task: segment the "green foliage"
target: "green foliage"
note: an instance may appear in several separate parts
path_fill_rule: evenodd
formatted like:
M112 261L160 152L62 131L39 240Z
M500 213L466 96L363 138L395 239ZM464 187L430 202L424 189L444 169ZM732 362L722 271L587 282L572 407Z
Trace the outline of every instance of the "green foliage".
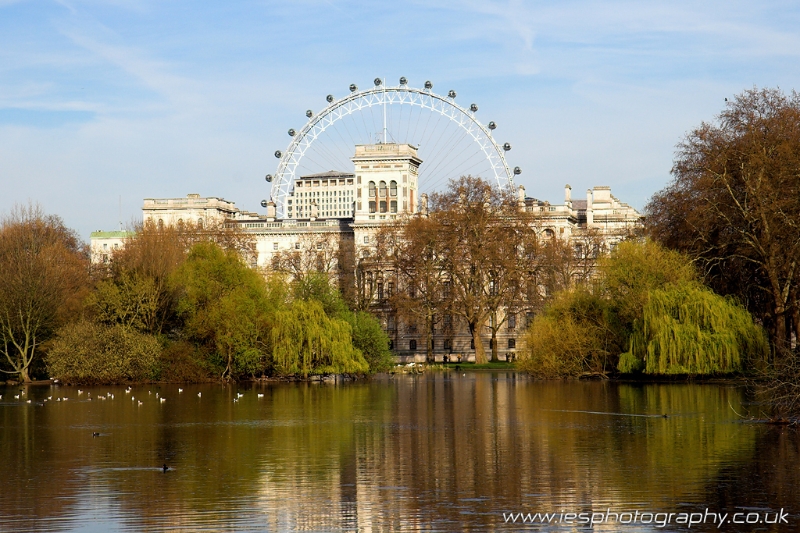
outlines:
M310 374L362 374L369 372L369 366L360 351L352 345L352 329L346 321L326 316L322 303L314 300L296 300L286 309L279 310L275 314L271 336L274 368L281 374L286 375L300 374L306 377Z
M652 374L708 374L736 372L741 369L743 360L762 360L767 356L769 349L764 331L754 323L749 313L729 299L724 298L695 283L684 283L662 290L651 290L640 319L636 320L630 340L630 351L620 358L619 371L628 372L644 367L644 372Z
M325 313L330 316L335 317L343 317L349 313L349 309L338 291L330 282L326 273L316 273L312 272L293 282L292 286L294 299L307 301L314 300L322 304Z
M650 240L643 241L626 241L619 243L609 256L601 260L599 266L601 274L600 283L600 290L611 303L620 324L631 325L641 314L651 291L696 279L695 271L686 257L679 253L669 250Z
M155 337L139 332L130 327L117 324L109 326L83 320L60 328L47 356L47 364L50 375L67 382L80 383L114 383L155 379L158 373L158 365L161 348L160 344Z
M293 282L292 286L295 300L320 302L327 317L345 321L350 325L352 334L351 339L353 346L361 352L368 363L370 372L378 372L390 370L394 364L389 345L389 338L381 327L380 323L375 317L364 311L353 311L349 310L338 290L331 284L327 275L323 273L312 273Z
M143 332L156 333L156 320L158 309L158 292L153 278L142 274L122 271L112 280L103 281L97 284L95 291L91 293L87 299L87 306L95 312L97 321L108 325L119 324L127 326Z
M218 357L223 370L221 375L227 378L247 373L252 375L266 367L265 339L268 334L266 318L267 308L266 287L262 277L243 263L235 251L225 251L215 243L197 243L190 251L186 261L172 276L172 283L181 288L177 311L184 321L184 335L204 349L209 355Z
M361 351L369 366L369 372L384 372L390 370L394 365L394 360L389 347L389 339L376 318L365 311L348 312L342 318L349 323L352 331L352 342L355 348Z
M611 353L618 352L619 339L612 326L612 318L607 301L585 290L576 290L559 294L543 314L536 317L526 335L526 350L521 351L518 368L537 376L547 378L573 376L586 372L603 372L609 369L607 362Z
M698 283L691 262L681 254L667 250L652 241L636 242L620 243L612 254L600 261L600 273L592 288L561 293L533 322L527 336L527 352L521 353L519 368L543 377L574 376L586 371L608 371L614 368L624 373L643 372L651 374L706 374L736 372L748 361L763 360L767 352L767 342L763 332L747 312L733 302L715 294Z

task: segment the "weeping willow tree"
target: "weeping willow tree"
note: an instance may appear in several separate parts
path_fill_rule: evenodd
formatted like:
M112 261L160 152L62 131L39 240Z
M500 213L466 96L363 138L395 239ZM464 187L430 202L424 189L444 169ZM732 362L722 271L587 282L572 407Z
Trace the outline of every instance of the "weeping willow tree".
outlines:
M696 283L683 283L665 289L650 291L641 316L634 321L628 352L621 354L618 369L623 372L643 371L649 374L719 374L735 372L741 369L745 361L763 360L768 354L768 343L763 329L754 323L749 313L731 300L722 297Z
M272 355L273 364L278 373L285 375L334 374L363 374L369 372L369 365L359 350L353 346L351 326L344 320L329 317L320 302L313 300L296 300L286 308L276 311L271 335Z

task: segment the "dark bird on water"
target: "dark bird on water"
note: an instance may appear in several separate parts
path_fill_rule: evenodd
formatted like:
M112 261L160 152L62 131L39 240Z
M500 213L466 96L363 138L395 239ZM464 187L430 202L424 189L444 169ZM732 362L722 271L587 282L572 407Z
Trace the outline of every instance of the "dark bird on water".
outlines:
M170 469L169 468L165 463L162 468L163 472L167 473L166 472Z
M100 433L98 432L93 432L92 435L94 437L99 437L100 435Z

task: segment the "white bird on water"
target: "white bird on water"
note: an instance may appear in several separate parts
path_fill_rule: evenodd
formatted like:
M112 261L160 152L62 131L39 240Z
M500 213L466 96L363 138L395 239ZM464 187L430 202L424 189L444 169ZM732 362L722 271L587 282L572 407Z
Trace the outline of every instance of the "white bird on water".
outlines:
M162 403L166 401L166 399L162 397L162 398L159 399L160 403Z
M264 396L264 394L262 393L258 393L257 396L259 398L263 398Z
M200 397L202 396L202 392L198 392L197 396Z
M183 392L183 389L182 388L178 388L178 392L181 393Z
M138 401L138 405L140 406L144 404L143 403L142 401Z

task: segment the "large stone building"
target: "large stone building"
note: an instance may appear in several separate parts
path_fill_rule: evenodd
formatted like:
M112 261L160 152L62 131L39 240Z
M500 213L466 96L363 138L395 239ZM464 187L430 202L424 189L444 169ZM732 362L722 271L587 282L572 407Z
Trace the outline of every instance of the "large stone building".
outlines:
M353 172L332 171L298 177L285 200L286 217L278 220L274 204L268 204L266 215L239 210L234 203L220 198L189 194L186 198L144 199L143 220L160 226L191 223L195 225L234 224L255 237L256 256L250 260L252 266L268 270L279 268L286 257L313 257L313 263L297 262L293 267L332 271L336 268L340 247L347 245L357 261L368 256L373 247L376 233L383 224L426 209L426 196L419 193L418 182L419 168L422 163L415 147L407 144L382 143L356 146ZM567 184L563 204L554 204L526 196L524 187L518 186L519 206L538 215L539 230L544 237L558 238L577 245L592 235L596 254L598 238L602 246L611 247L641 226L642 217L637 211L612 195L609 187L598 186L587 191L585 199L573 200L571 187ZM391 312L381 305L385 294L392 291L391 281L384 282L380 268L363 273L373 288L367 296L375 302L374 307L392 341L392 347L400 360L425 360L425 341L423 332L396 322ZM464 330L434 336L434 350L439 361L445 356L467 360L475 356L471 338ZM510 316L498 338L498 349L501 360L515 354L525 321ZM108 260L108 250L121 245L124 234L98 232L91 234L94 260Z

